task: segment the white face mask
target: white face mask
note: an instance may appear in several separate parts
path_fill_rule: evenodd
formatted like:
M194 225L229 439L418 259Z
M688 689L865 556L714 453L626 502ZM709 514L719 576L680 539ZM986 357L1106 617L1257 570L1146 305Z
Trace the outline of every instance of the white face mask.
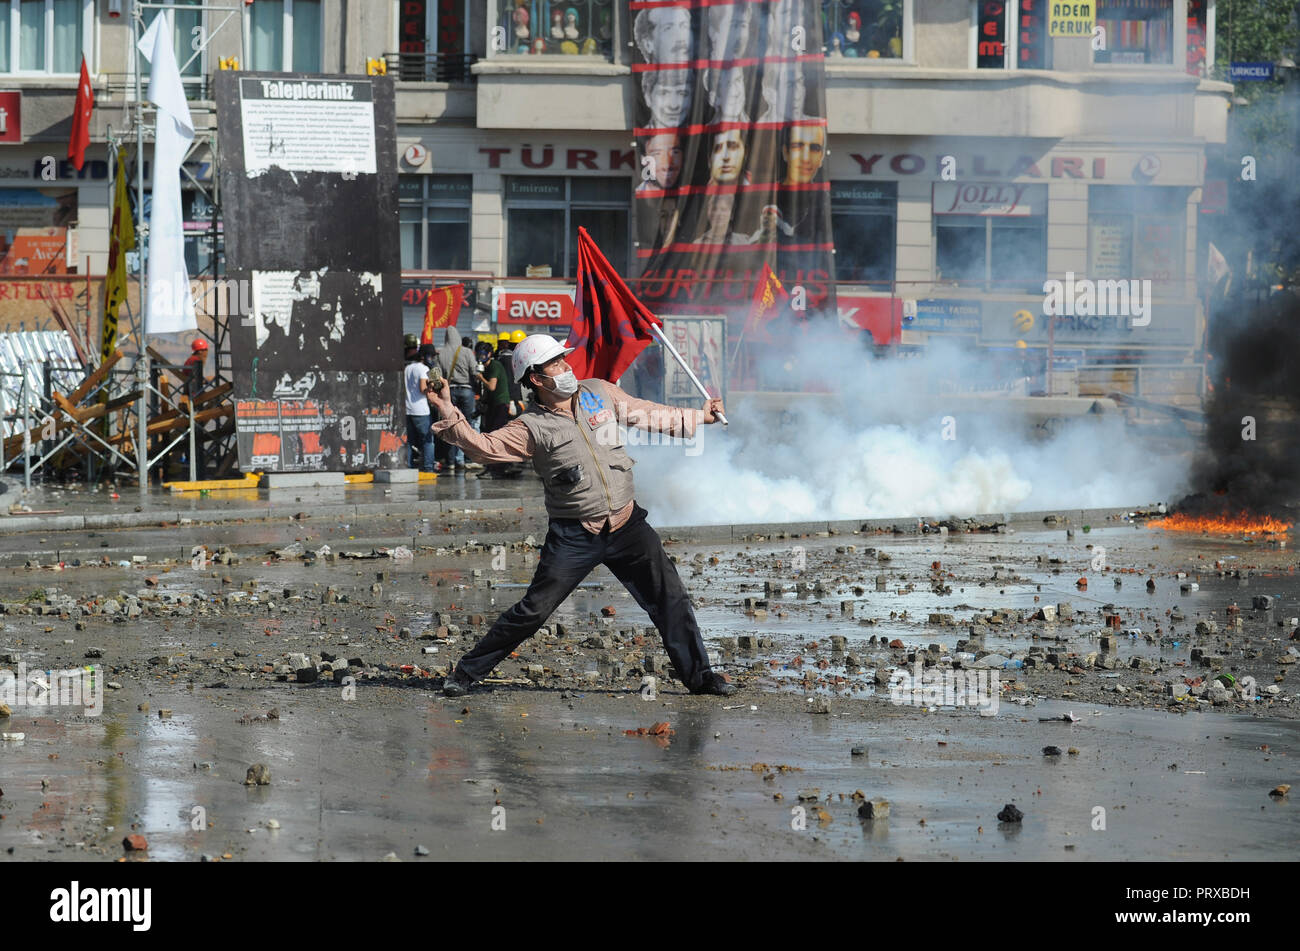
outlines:
M578 382L575 374L571 370L550 378L553 385L553 391L560 396L570 396L577 392L578 388Z

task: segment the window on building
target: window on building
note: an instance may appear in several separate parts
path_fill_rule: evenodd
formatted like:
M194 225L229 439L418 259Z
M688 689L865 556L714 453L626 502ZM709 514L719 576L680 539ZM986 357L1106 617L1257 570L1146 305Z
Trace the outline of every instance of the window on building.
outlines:
M979 285L990 291L1015 291L1040 288L1046 274L1046 216L1021 219L954 215L936 219L936 266L938 280Z
M990 68L1005 68L1007 64L1007 54L1009 49L1007 21L1008 16L1006 0L976 0L974 5L976 10L976 67L981 69Z
M1046 273L1046 185L960 183L935 183L933 196L937 280L976 285L991 291L1040 290Z
M472 175L409 175L399 178L399 220L401 255L401 265L404 270L468 270L470 265L471 229Z
M937 276L939 280L967 283L983 283L987 277L987 220L973 216L951 216L936 221L936 256Z
M1197 76L1207 76L1213 64L1213 47L1212 20L1213 0L1187 0L1187 57L1186 68L1188 73Z
M323 40L322 33L321 0L257 0L250 8L250 57L252 70L321 73Z
M507 272L508 276L571 277L576 276L578 227L584 227L614 267L626 276L630 262L629 207L632 181L625 178L515 177L506 179L507 253Z
M499 40L488 44L495 54L517 55L530 54L579 55L612 57L614 26L614 0L496 0Z
M976 68L1000 68L1051 69L1051 44L1048 38L1048 21L1045 0L973 0L975 31L974 59Z
M1095 279L1150 279L1167 293L1177 290L1184 273L1185 252L1184 241L1186 212L1189 195L1187 188L1160 186L1089 186L1089 276Z
M469 68L474 58L466 55L468 47L471 0L400 0L399 5L399 57L397 74L400 79L410 81L463 82L471 79Z
M219 219L213 229L214 207L205 193L186 182L181 191L182 226L184 237L184 255L188 274L191 279L221 273L224 268L224 254L220 247L223 227ZM149 220L152 214L152 190L146 186L143 197L143 208L135 213L137 222ZM136 272L139 266L139 257L133 249L127 255L129 271ZM148 257L148 234L142 240L144 258ZM130 196L134 202L134 188Z
M823 22L823 40L827 56L869 59L901 59L904 54L904 25L910 18L911 0L822 0Z
M831 219L836 251L835 258L836 280L845 282L866 283L891 286L894 278L895 264L897 205L897 184L890 182L866 182L832 181L831 186Z
M217 245L223 224L218 220L213 228L214 207L204 192L196 189L182 189L182 208L186 266L191 278L219 273L218 268L220 254Z
M1105 30L1105 49L1094 50L1094 62L1121 65L1166 65L1173 64L1174 0L1097 0L1096 24Z
M88 28L93 21L93 0L0 0L0 72L63 74L77 74L79 70Z
M172 50L181 73L181 82L185 87L185 96L190 99L202 99L207 97L204 62L207 50L197 51L193 47L203 45L203 11L198 8L202 0L175 0L177 8L172 11ZM149 77L149 61L138 51L135 58L137 68L142 76ZM161 10L142 10L146 31ZM186 11L185 7L195 7Z

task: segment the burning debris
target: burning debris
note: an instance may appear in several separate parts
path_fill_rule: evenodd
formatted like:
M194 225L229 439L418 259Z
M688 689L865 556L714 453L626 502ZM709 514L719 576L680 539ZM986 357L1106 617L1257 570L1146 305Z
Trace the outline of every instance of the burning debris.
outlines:
M1162 529L1166 531L1240 536L1261 534L1266 535L1281 535L1289 533L1293 523L1268 516L1253 514L1243 511L1230 515L1201 515L1180 511L1164 518L1147 521L1147 527Z

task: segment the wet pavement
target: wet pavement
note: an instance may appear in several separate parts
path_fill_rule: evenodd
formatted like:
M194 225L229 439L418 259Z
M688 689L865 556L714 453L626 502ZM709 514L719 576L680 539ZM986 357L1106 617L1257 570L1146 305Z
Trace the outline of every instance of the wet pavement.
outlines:
M8 491L0 495L0 534L91 529L118 529L165 524L223 523L285 517L302 512L331 515L345 521L355 517L383 515L396 509L429 512L514 508L541 497L540 482L534 477L493 480L462 474L440 476L435 482L418 484L359 483L341 486L276 489L254 488L175 492L159 487L138 488L103 485L34 485L29 491L9 481Z
M24 741L0 741L0 849L26 859L118 859L126 832L145 834L153 860L341 859L444 858L1273 859L1291 858L1300 823L1289 799L1267 795L1279 783L1293 783L1299 725L1284 656L1300 600L1292 553L1270 541L1172 536L1113 515L1069 513L1070 529L1022 519L1000 533L916 534L915 520L858 534L783 526L664 530L720 667L742 686L733 698L692 698L662 674L654 700L639 693L645 655L659 651L645 615L602 568L555 615L570 631L532 639L496 670L501 682L451 702L435 691L439 675L523 590L537 553L517 541L538 516L534 508L485 511L483 533L514 540L514 548L464 547L466 515L439 512L410 560L275 561L265 553L295 532L308 550L327 536L368 555L351 524L313 509L309 520L117 531L112 539L157 537L182 550L226 531L241 563L195 570L184 561L55 569L0 566L0 601L51 610L7 609L0 650L36 670L80 666L94 647L110 689L98 718L58 708L18 710L0 730L25 733ZM908 667L907 654L937 644L942 660L981 627L986 650L1026 657L1035 645L1074 657L1062 669L1006 668L995 716L953 704L896 705L873 673ZM1225 655L1220 669L1258 678L1260 700L1221 704L1167 699L1164 685L1214 673L1190 657L1193 648ZM296 683L275 671L291 651L359 657L354 683ZM377 543L398 543L418 517L402 511L366 523ZM90 563L101 538L50 532L47 538ZM1106 613L1145 633L1099 652ZM1079 612L1073 623L1032 620L1034 609L1064 601ZM860 820L856 795L891 801L889 819ZM140 600L137 620L102 614L105 597ZM1068 669L1087 653L1116 654L1122 664ZM50 600L67 595L91 611L65 617ZM243 785L253 763L270 767L270 785ZM628 736L627 732L667 721L672 737ZM1009 802L1025 812L1023 823L1001 824L995 816ZM1195 635L1195 623L1216 617L1223 634ZM767 599L765 581L804 588ZM766 619L745 610L744 598L766 599ZM1243 630L1229 633L1227 605L1237 603ZM1108 570L1092 570L1101 545Z
M635 692L613 699L528 690L452 703L421 690L393 691L381 711L363 710L322 689L240 698L280 704L280 721L236 726L239 705L182 691L151 691L152 703L176 708L173 720L118 708L96 722L31 722L25 744L2 751L5 796L0 846L25 859L116 858L129 825L146 836L153 860L192 860L204 854L242 859L377 859L389 852L410 860L421 845L437 858L846 859L1292 859L1300 821L1290 802L1265 795L1296 750L1300 725L1221 716L1185 717L1074 706L1080 724L1044 724L1011 715L994 718L906 710L884 719L854 713L793 721L755 695L739 710L684 697L645 702ZM893 803L886 820L859 820L856 790ZM666 718L676 732L666 747L624 729ZM242 786L248 763L270 764L270 786ZM1025 812L1022 824L1000 824L994 816L1009 801ZM1078 756L1044 758L1039 749L1048 742L1078 748ZM797 821L802 790L816 790L820 801L803 803L806 823ZM1065 707L1046 703L1037 712L1052 715ZM869 748L865 758L849 755L861 743Z

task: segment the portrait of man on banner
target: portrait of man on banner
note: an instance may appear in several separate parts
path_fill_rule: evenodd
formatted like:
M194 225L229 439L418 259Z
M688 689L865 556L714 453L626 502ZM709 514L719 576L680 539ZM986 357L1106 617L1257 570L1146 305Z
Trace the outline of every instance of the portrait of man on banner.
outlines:
M633 22L634 41L645 63L684 63L690 59L693 42L693 31L690 11L680 7L652 7L638 11Z

